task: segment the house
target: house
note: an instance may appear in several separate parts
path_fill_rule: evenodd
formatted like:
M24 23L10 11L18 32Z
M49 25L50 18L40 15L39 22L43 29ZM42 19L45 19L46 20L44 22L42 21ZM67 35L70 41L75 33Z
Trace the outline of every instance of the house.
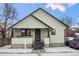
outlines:
M74 31L70 28L69 28L65 30L65 36L68 37L74 37L75 35L75 31Z
M33 46L34 42L38 42L36 45L40 44L39 43L39 42L43 42L44 43L44 47L55 47L64 46L64 39L65 35L64 37L64 31L68 26L59 20L55 17L50 14L46 11L41 8L38 9L29 15L25 17L21 20L15 24L10 27L11 28L12 28L13 35L12 39L12 43L11 44L12 48L24 48L25 45L27 49L28 48L33 48Z

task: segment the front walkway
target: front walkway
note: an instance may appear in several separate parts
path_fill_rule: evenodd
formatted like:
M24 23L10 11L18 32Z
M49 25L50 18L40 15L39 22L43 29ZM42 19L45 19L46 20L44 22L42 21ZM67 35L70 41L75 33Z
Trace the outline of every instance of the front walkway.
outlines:
M26 49L12 49L11 50L10 45L2 47L0 49L0 56L4 55L9 56L7 55L11 56L15 55L16 56L21 56L19 55L24 56L79 56L79 50L75 50L65 46L66 47L58 47L50 48L46 48L42 50L38 50Z

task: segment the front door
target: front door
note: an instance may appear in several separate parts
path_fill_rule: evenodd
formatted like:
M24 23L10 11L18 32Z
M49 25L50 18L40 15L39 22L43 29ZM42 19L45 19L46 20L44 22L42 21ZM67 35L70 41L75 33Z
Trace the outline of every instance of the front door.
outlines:
M40 36L41 32L40 34L40 29L35 29L35 41L41 41L41 34Z
M35 29L35 40L33 44L33 48L36 49L43 49L44 45L44 44L41 40L41 30L39 29Z

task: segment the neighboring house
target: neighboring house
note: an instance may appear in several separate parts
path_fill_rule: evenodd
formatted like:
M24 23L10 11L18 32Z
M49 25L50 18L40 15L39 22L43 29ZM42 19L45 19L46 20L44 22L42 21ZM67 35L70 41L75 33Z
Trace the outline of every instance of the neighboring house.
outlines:
M79 32L75 32L75 36L79 36Z
M69 28L65 30L65 34L66 38L69 38L66 40L65 38L65 41L70 40L73 40L75 36L75 32L70 28Z
M75 31L73 31L73 30L69 28L65 30L65 36L68 37L74 37L75 35Z
M38 9L29 15L18 22L10 27L11 28L12 28L13 35L12 39L12 43L11 44L12 48L24 48L24 43L27 48L32 48L32 44L35 42L40 42L40 41L44 42L44 47L55 47L64 46L64 39L65 35L64 37L64 31L68 26L53 16L44 10L40 8Z

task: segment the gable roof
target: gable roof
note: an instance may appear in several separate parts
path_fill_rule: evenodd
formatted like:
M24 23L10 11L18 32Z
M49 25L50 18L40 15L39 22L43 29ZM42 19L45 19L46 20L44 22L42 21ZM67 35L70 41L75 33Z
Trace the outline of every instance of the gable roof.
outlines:
M45 25L52 29L54 29L48 25L37 18L35 16L31 15L32 16L36 19L43 23Z
M58 19L54 16L49 13L43 9L41 8L39 8L30 14L26 16L22 19L8 28L8 29L12 27L18 23L22 21L26 18L31 15L35 18L38 19L32 15L32 14L41 9L42 10L54 18L61 23L67 27L70 27ZM41 22L50 28L52 28L53 30L53 28L41 21ZM38 20L40 21L39 18Z
M69 26L57 18L49 13L45 10L41 8L38 9L40 9L47 13L47 14L51 16L61 23L67 27L69 27Z

